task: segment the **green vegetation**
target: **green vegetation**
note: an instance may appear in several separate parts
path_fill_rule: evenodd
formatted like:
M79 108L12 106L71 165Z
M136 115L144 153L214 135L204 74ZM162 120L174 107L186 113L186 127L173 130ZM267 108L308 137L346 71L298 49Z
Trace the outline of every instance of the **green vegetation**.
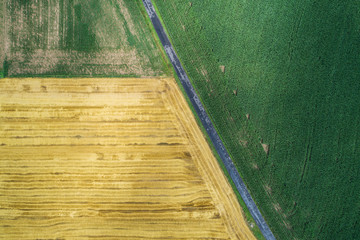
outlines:
M4 71L3 64L5 57L4 50L5 46L4 39L4 32L5 28L4 21L4 10L5 12L4 5L5 5L2 0L0 3L0 78L3 78L4 76Z
M327 0L315 1L258 1L219 0L215 1L153 0L159 10L175 48L214 122L258 206L278 239L360 239L360 189L358 177L360 173L360 136L360 70L360 5L359 1L336 2ZM260 141L270 147L267 155Z
M224 164L221 159L216 150L202 123L195 110L180 81L174 69L173 74L177 83L185 98L190 108L193 113L194 117L202 132L204 137L209 145L211 149L221 168L229 182L238 200L246 220L250 228L254 235L257 239L261 240L265 239L262 234L260 230L247 207L241 196L237 190L235 185L227 171Z
M152 33L145 20L141 0L112 0L100 2L96 0L79 0L27 1L17 0L15 1L7 1L6 9L5 24L8 28L6 32L5 42L9 47L5 53L1 53L2 59L6 54L8 62L8 76L12 77L29 76L101 76L161 76L169 74L169 67L154 38Z

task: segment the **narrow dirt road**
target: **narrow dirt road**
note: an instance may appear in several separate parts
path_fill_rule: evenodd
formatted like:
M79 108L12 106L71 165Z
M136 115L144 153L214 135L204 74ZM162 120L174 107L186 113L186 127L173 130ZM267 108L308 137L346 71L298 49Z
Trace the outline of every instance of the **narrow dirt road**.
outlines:
M208 134L211 139L214 146L222 160L226 168L237 188L237 189L258 226L265 238L271 240L275 238L256 205L232 161L212 123L201 102L184 69L180 62L178 57L157 15L151 0L143 0L144 5L154 27L165 50L181 82L196 112Z

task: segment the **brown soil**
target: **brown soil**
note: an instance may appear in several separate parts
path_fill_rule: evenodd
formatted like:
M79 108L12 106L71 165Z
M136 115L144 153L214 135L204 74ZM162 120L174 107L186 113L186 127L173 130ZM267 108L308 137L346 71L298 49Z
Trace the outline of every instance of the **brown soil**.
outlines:
M269 153L269 149L270 149L268 144L261 143L262 146L264 151L268 156Z
M226 66L222 65L221 64L220 69L224 74L225 72L225 67Z

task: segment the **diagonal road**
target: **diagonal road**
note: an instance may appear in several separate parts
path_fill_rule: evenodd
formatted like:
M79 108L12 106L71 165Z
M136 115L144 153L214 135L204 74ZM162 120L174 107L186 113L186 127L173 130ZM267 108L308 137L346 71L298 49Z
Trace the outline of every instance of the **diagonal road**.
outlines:
M252 198L227 151L224 146L224 145L214 127L199 98L177 56L172 45L171 44L157 15L151 0L143 0L144 5L154 27L165 50L192 104L196 112L208 134L216 150L224 164L237 189L262 233L265 238L269 240L275 239L275 238L260 212Z

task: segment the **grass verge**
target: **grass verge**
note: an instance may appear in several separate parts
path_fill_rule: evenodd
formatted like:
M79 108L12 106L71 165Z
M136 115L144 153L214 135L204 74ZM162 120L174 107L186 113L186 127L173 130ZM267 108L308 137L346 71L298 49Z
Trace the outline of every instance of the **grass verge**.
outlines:
M232 180L226 169L211 140L202 124L200 119L197 114L179 79L172 66L171 68L173 74L175 77L175 79L183 94L192 112L195 117L196 121L209 145L221 168L237 197L239 203L242 208L244 214L247 222L255 237L262 240L265 239L262 234L260 230L256 224L251 214L241 196L237 190L235 185ZM160 14L159 10L154 2L153 3L154 7L158 16L171 43L172 41L168 31ZM153 32L155 32L156 40L160 43L162 50L163 48L160 41L155 31L151 23L151 28ZM203 102L199 93L198 96L204 107ZM188 76L191 82L193 82L189 75ZM211 115L207 112L213 122ZM167 60L170 64L168 57L166 56ZM175 52L177 52L174 46L173 44ZM149 23L150 21L149 17L148 19ZM180 60L181 63L181 59Z

